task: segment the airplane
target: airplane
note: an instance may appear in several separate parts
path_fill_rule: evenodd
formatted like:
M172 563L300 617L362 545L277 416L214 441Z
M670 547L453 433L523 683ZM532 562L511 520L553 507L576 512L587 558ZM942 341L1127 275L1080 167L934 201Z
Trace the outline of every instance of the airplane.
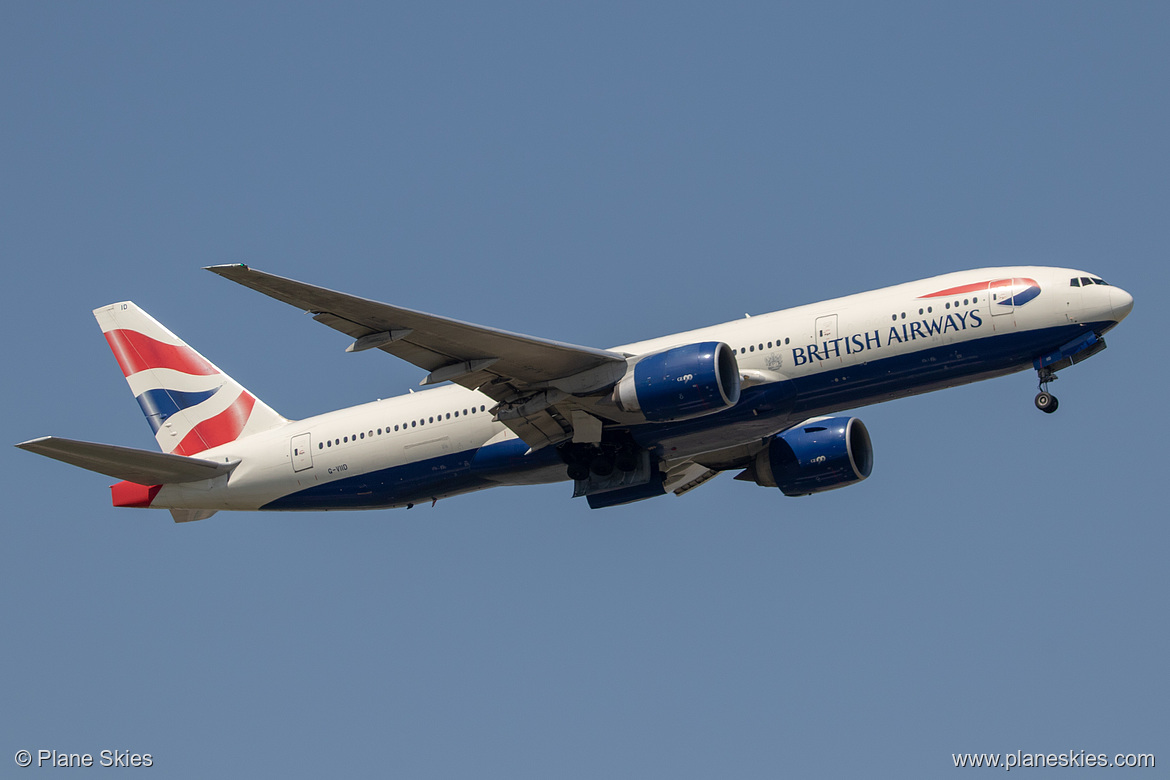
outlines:
M948 274L607 349L585 347L523 335L394 306L232 264L208 267L209 271L312 314L314 319L351 337L348 353L379 349L427 371L420 384L444 386L296 420L286 419L130 301L103 306L93 312L162 452L55 437L37 438L15 446L121 480L111 487L113 506L169 509L176 523L206 519L220 510L347 510L409 507L495 486L573 481L573 494L595 509L693 490L724 471L789 496L814 494L855 484L870 476L874 460L870 434L861 419L840 414L845 410L1032 369L1038 373L1037 409L1052 414L1059 404L1047 388L1060 371L1105 350L1104 336L1133 310L1133 296L1084 270L1031 266L979 269Z

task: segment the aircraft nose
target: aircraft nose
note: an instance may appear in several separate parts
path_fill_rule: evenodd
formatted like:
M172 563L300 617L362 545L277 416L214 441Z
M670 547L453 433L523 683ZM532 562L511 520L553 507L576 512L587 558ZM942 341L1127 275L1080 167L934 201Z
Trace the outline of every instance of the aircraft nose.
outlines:
M1120 322L1132 311L1134 303L1133 298L1129 293L1117 287L1110 287L1109 293L1110 301L1115 321Z

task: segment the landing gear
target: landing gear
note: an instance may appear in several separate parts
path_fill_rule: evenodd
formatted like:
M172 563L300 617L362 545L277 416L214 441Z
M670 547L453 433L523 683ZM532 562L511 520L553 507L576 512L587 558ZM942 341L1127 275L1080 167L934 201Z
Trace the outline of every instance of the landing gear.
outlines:
M579 462L568 463L567 474L569 478L575 481L585 480L589 478L589 467L587 463Z
M1057 410L1059 403L1057 398L1053 395L1047 392L1042 391L1036 395L1034 403L1038 409L1046 413L1053 413Z
M1055 412L1059 405L1058 399L1047 390L1048 384L1058 378L1055 372L1047 368L1038 369L1039 385L1040 391L1036 396L1034 400L1035 406L1043 412L1050 414Z
M636 471L641 461L642 451L632 442L608 441L600 444L586 444L570 443L562 444L558 449L562 459L566 465L567 476L577 482L596 478L608 478L616 471L626 474Z
M633 447L626 446L619 449L616 453L614 459L614 464L618 471L627 473L635 471L639 464L638 450Z
M614 461L612 457L603 451L599 451L589 462L589 471L594 474L600 477L605 477L611 475L614 469Z

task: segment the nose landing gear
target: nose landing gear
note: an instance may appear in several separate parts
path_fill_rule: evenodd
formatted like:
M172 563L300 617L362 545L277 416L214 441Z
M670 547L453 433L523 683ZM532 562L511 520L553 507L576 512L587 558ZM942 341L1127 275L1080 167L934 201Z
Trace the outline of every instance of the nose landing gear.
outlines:
M1035 406L1041 411L1050 414L1055 412L1059 405L1058 399L1048 391L1047 387L1050 382L1054 381L1058 378L1055 372L1048 368L1038 369L1039 385L1040 391L1036 396L1034 400Z

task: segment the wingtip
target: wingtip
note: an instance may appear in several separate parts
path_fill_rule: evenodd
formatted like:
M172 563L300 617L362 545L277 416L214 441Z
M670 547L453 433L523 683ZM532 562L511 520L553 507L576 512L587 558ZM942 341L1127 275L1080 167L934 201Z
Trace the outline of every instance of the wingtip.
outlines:
M230 264L222 264L207 266L203 269L222 276L227 276L232 270L250 270L249 266L243 263L234 263Z
M52 439L54 437L48 436L42 436L12 445L18 448L28 450L32 448L36 445Z

